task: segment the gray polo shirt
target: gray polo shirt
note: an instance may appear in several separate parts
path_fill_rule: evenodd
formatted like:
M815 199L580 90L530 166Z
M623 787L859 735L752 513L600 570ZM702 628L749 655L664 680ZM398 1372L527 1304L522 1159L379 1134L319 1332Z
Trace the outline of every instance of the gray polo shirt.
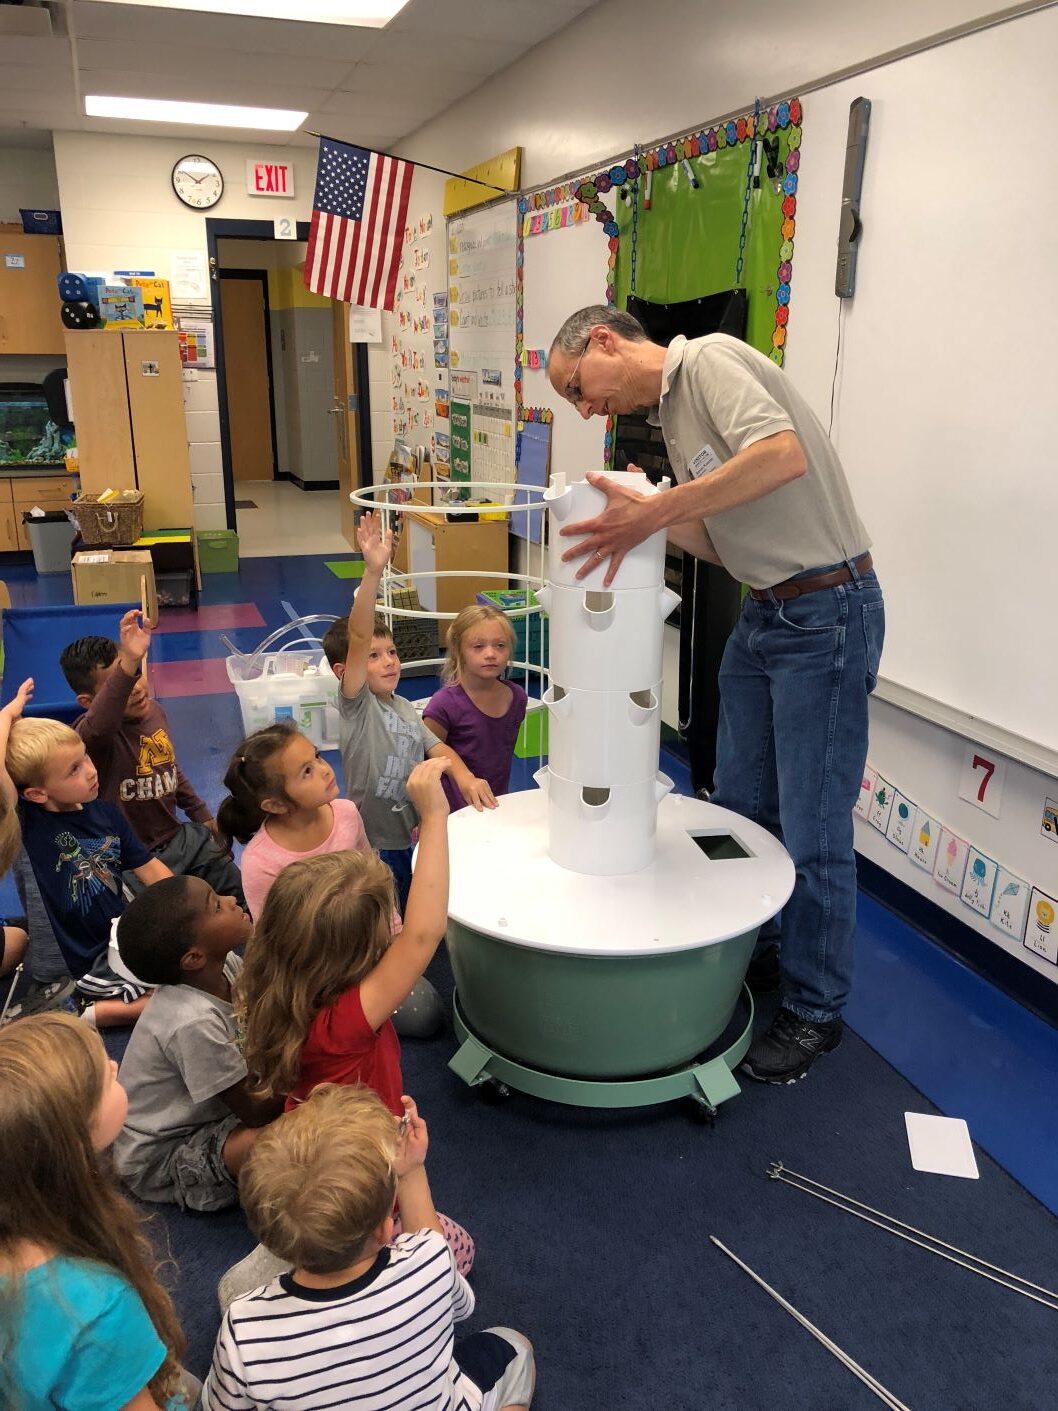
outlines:
M755 588L767 588L809 569L832 565L864 553L871 543L859 518L837 452L805 400L775 363L748 344L721 333L689 341L679 334L666 351L658 416L677 483L684 483L708 473L758 441L781 432L795 432L808 462L807 474L757 500L704 519L704 524L724 566L735 578Z
M339 694L339 732L346 793L359 809L372 848L392 850L409 847L419 819L404 787L410 770L424 759L427 751L440 743L409 701L397 695L387 699L373 694L366 683L352 699Z

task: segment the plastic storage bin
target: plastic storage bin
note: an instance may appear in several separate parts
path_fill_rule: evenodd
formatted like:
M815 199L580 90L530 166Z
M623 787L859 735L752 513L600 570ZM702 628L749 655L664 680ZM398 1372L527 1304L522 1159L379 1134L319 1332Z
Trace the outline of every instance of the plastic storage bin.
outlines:
M75 527L64 511L49 511L40 516L27 512L23 514L23 523L27 531L33 554L36 572L41 575L66 573L70 571L72 542L76 532Z
M248 655L230 655L226 660L227 673L239 701L244 732L248 734L281 720L291 720L319 748L337 749L339 744L338 683L316 638L299 637L277 651L259 651ZM291 623L263 643L262 648L270 646L299 623Z
M230 530L207 530L196 533L200 566L203 574L216 573L237 573L239 569L239 538L237 532Z

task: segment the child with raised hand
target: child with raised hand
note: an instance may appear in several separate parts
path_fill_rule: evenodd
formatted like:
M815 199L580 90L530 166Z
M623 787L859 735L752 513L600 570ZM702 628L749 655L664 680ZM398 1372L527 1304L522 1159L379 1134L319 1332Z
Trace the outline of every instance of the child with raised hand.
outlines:
M463 799L479 810L497 805L489 782L474 775L450 746L444 743L421 721L413 705L396 693L400 675L400 660L388 626L374 612L381 576L392 554L393 532L382 533L380 517L373 511L362 514L357 526L357 541L364 560L364 570L347 620L336 621L323 638L324 653L340 682L339 706L340 738L346 790L361 812L369 839L395 874L399 911L404 912L411 880L411 857L418 818L404 784L412 768L424 758L446 758Z
M527 1411L535 1379L532 1347L523 1334L497 1327L455 1342L454 1325L474 1312L474 1296L446 1249L426 1174L427 1128L407 1097L405 1133L375 1094L328 1084L263 1134L239 1182L250 1229L290 1270L233 1303L222 1322L212 1367L203 1390L203 1411L254 1411L281 1405L294 1411L323 1406L360 1408L449 1407L475 1411ZM406 1231L394 1237L393 1201L399 1202Z
M82 740L67 724L42 718L22 719L23 708L32 695L32 678L0 712L0 789L9 807L17 805L24 845L57 943L85 1005L84 1017L97 1027L133 1024L147 1003L148 989L114 973L107 962L111 923L124 909L123 873L130 871L146 886L172 875L168 866L147 852L118 807L98 799L98 775Z
M333 770L310 740L287 721L260 729L241 743L230 763L223 782L231 792L218 809L218 822L225 835L246 844L242 857L242 877L247 904L254 919L260 919L270 887L287 866L313 856L341 851L372 852L357 806L351 800L341 798ZM393 1017L398 1032L406 1037L430 1037L443 1023L443 1004L433 987L423 976ZM393 929L400 930L400 917L394 912Z
M239 871L228 851L219 845L219 831L208 806L201 799L178 764L164 708L150 695L142 666L151 643L151 625L140 611L132 608L119 620L119 642L100 635L81 638L65 647L59 664L84 713L74 723L99 774L99 797L121 808L143 845L175 873L202 876L217 892L243 899ZM177 809L186 814L186 822L178 818Z
M442 675L443 684L424 708L423 721L438 738L455 750L473 774L486 780L494 796L508 792L515 744L527 707L527 694L519 684L502 680L514 646L514 632L509 618L497 608L476 603L463 609L450 626L446 637L448 652ZM442 782L453 812L466 804L453 777L446 777Z
M139 1199L171 1203L197 1211L219 1210L237 1204L237 1176L261 1128L282 1111L282 1100L256 1098L251 1092L245 1060L237 1043L231 988L243 964L234 951L246 943L253 924L234 898L219 896L203 878L175 875L156 884L134 899L117 924L117 944L122 963L138 978L158 988L130 1038L118 1075L128 1094L128 1114L114 1149L116 1168Z
M102 1155L121 1129L127 1100L98 1035L70 1015L40 1013L0 1030L0 1148L8 1155L0 1195L0 1403L24 1411L53 1411L57 1407L91 1411L174 1411L194 1404L198 1384L179 1368L184 1341L169 1298L156 1277L152 1255L138 1215L119 1191Z
M448 880L447 802L440 781L447 759L420 762L408 777L407 790L422 822L417 859L402 932L392 935L393 883L389 869L370 852L326 853L289 865L274 882L247 950L235 1008L244 1029L246 1065L256 1075L262 1097L285 1096L288 1111L324 1082L373 1087L395 1116L403 1115L400 1044L390 1016L410 993L437 950L447 926ZM473 1246L456 1225L450 1233L454 1244Z

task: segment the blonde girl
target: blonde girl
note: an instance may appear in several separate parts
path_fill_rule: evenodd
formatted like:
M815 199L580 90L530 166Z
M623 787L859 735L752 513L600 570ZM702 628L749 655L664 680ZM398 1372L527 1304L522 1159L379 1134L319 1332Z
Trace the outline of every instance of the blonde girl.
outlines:
M123 1125L127 1100L97 1033L72 1015L49 1013L28 1017L0 1031L0 1148L8 1154L0 1195L0 1404L22 1411L91 1407L95 1411L143 1411L190 1406L198 1387L179 1367L184 1340L168 1296L156 1278L153 1258L138 1215L119 1191L103 1154Z
M257 731L242 742L231 759L223 782L230 792L218 809L218 824L226 837L246 844L241 860L244 895L252 918L260 920L269 892L279 874L290 865L320 855L349 851L373 855L358 807L350 800L341 797L335 773L314 744L290 723L277 723ZM403 1037L431 1037L443 1023L443 1004L431 984L422 977L405 999L394 1022ZM400 930L400 918L394 911L391 919L394 929Z
M448 877L447 802L440 784L447 758L423 761L409 774L406 787L420 819L418 855L402 932L392 935L393 879L389 868L370 852L319 854L287 866L273 884L248 949L237 990L236 1012L244 1027L248 1071L258 1075L261 1095L286 1097L288 1111L323 1082L374 1088L395 1116L403 1116L400 1044L390 1015L409 995L437 950L447 925Z
M514 645L514 629L505 614L490 605L476 604L462 610L447 631L448 653L442 676L444 683L425 706L423 720L440 741L450 746L475 776L485 779L496 796L508 791L515 743L527 706L527 694L520 685L503 679ZM458 810L466 802L450 776L442 782L452 810Z

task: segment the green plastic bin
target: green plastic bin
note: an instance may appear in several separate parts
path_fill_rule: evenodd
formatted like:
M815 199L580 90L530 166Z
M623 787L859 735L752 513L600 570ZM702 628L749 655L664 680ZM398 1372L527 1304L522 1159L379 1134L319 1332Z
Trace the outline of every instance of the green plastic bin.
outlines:
M197 538L200 565L202 573L237 573L239 569L239 535L233 530L214 530L212 531L198 531Z

